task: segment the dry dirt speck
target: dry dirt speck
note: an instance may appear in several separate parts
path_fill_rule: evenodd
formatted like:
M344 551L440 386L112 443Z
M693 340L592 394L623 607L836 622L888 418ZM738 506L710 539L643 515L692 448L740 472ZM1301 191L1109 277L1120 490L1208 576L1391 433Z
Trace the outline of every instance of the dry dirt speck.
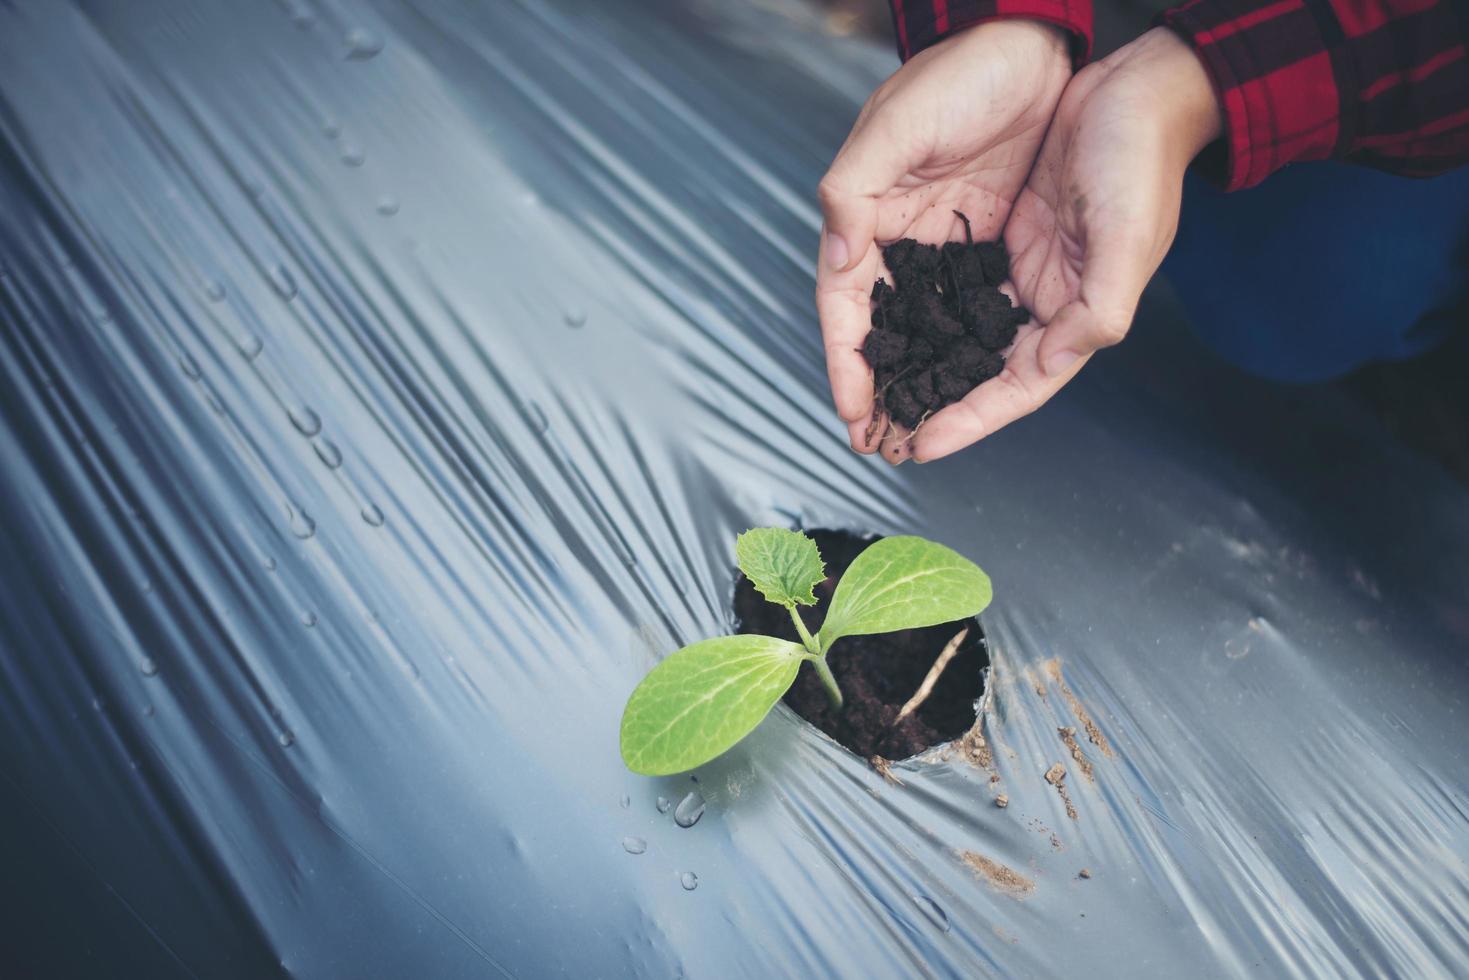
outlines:
M961 850L957 852L959 857L970 870L997 890L1016 897L1024 897L1035 891L1035 882L1001 863L974 851Z

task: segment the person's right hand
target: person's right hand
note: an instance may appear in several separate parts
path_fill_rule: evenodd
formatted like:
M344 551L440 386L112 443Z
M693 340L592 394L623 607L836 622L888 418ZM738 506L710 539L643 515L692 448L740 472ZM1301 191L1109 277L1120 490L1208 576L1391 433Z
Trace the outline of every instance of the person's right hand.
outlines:
M837 414L848 423L852 448L869 454L877 449L882 433L873 424L874 396L872 373L859 350L870 327L870 293L882 269L878 245L906 237L936 243L963 238L956 210L970 218L975 240L997 239L1032 168L1071 72L1067 33L1056 26L1012 18L981 24L963 31L913 57L871 95L818 189L825 220L818 264L817 303ZM907 456L901 439L890 433L883 453L897 461Z
M1001 373L927 419L907 448L920 462L939 458L969 445L1038 408L1071 379L1097 350L1116 344L1126 335L1142 292L1170 246L1178 225L1184 172L1196 155L1222 133L1223 120L1218 98L1200 59L1186 42L1167 28L1157 28L1079 72L1067 87L1034 168L1005 229L1014 290L1035 321L1021 328Z

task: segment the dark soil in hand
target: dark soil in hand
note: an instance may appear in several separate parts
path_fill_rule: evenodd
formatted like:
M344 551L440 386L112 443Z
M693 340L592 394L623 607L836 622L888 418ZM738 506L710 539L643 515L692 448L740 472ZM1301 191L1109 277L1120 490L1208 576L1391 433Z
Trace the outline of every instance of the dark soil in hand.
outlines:
M839 639L828 656L828 663L845 697L845 709L833 714L825 691L812 667L804 665L784 700L795 712L866 760L875 755L899 761L966 733L976 721L974 703L982 694L984 668L989 666L981 631L975 619L927 628ZM815 589L818 605L798 608L813 634L824 617L840 574L876 538L864 539L844 531L806 531L818 543L829 577ZM785 608L766 601L743 576L736 584L734 604L738 633L765 634L801 642ZM940 677L928 698L898 725L893 724L902 706L913 696L949 640L967 624L971 631Z
M1029 320L1029 312L1014 305L998 287L1009 277L1009 256L1003 242L948 242L939 247L904 238L882 249L894 285L878 278L872 290L872 327L861 350L873 371L879 409L901 425L913 430L926 416L958 400L1003 369L1003 352L1014 340L1018 327Z

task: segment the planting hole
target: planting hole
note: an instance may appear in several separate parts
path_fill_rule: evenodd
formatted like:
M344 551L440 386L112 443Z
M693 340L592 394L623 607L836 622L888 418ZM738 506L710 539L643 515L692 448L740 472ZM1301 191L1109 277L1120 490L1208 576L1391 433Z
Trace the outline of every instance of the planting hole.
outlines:
M975 724L975 703L982 694L984 671L989 663L981 629L975 618L936 626L882 634L844 637L835 642L827 660L847 702L842 712L833 712L820 681L809 665L803 667L783 701L802 717L865 760L875 755L898 761L963 735ZM862 537L846 531L806 530L820 550L828 577L815 588L817 606L797 607L813 634L824 618L838 580L850 564L877 537ZM785 608L766 601L742 575L735 586L734 607L738 632L770 635L801 642ZM970 630L926 697L903 721L896 721L902 708L915 695L947 645L966 625Z

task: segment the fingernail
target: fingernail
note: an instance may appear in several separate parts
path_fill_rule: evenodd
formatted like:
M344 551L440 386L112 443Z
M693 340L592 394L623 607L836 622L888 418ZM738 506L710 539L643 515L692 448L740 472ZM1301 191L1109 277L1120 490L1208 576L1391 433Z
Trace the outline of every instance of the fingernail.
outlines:
M847 265L849 254L848 247L843 237L833 232L828 232L826 236L825 255L828 266L834 271L840 271Z
M1076 351L1065 350L1051 355L1045 363L1044 368L1047 376L1054 377L1064 372L1074 364L1080 356Z

